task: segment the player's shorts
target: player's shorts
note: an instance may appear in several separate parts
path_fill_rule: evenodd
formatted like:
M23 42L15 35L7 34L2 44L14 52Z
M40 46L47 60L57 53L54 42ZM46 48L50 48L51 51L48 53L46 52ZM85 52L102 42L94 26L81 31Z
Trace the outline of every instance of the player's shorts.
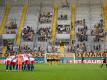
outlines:
M60 59L56 59L56 61L60 61Z
M55 61L57 59L52 59L52 61Z
M27 60L23 62L25 63L23 64L28 64L30 62Z
M18 62L18 65L22 65L22 62Z
M22 63L17 64L20 66L22 66Z
M12 62L8 61L7 60L6 65L10 65L10 63Z
M31 64L34 64L34 61L31 61Z
M52 59L47 59L47 61L52 61Z
M21 63L24 64L24 62Z
M15 66L16 64L16 62L12 62L12 65Z

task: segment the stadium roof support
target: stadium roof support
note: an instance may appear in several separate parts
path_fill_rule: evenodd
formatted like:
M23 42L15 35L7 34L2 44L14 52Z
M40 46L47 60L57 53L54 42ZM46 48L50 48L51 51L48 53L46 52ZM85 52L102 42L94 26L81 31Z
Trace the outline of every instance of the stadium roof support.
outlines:
M70 33L71 45L74 46L75 38L75 26L76 14L76 8L75 4L72 4L71 7L71 32Z
M52 38L51 36L52 44L56 43L55 42L56 36L56 30L57 24L58 12L58 6L55 6L54 9L54 17L52 27L52 35L51 33Z
M20 44L22 31L24 26L27 14L28 6L28 4L25 4L23 8L22 14L21 17L20 24L18 30L16 41L16 45L18 46Z

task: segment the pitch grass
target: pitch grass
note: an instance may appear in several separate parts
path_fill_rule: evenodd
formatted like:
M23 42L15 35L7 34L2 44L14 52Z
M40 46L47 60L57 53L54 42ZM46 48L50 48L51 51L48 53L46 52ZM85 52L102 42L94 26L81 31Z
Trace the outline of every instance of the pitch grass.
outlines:
M30 72L5 72L4 69L5 71L5 67L4 65L0 65L0 80L107 80L107 68L104 66L101 70L100 66L102 65L98 64L99 65L93 64L66 64L54 65L50 66L46 64L36 64L35 67L36 70L34 72L28 71Z

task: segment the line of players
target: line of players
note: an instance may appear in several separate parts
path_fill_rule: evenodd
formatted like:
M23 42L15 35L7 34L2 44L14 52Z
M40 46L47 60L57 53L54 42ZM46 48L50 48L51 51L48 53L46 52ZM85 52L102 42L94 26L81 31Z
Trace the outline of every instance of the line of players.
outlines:
M10 56L5 60L6 70L7 71L11 70L10 71L12 70L13 71L19 70L17 71L23 71L21 70L26 71L34 71L34 69L35 59L31 56L33 55L25 54L19 54L14 56Z
M55 64L60 64L61 56L60 55L50 54L51 55L47 55L47 61L50 65Z

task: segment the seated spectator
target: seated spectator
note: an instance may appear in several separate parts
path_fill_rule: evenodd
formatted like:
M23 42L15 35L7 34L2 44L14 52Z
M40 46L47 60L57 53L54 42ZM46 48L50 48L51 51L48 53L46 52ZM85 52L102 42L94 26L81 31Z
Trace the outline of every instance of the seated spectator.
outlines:
M24 28L22 33L22 37L24 41L33 41L33 37L34 31L31 27L27 26L27 28Z

